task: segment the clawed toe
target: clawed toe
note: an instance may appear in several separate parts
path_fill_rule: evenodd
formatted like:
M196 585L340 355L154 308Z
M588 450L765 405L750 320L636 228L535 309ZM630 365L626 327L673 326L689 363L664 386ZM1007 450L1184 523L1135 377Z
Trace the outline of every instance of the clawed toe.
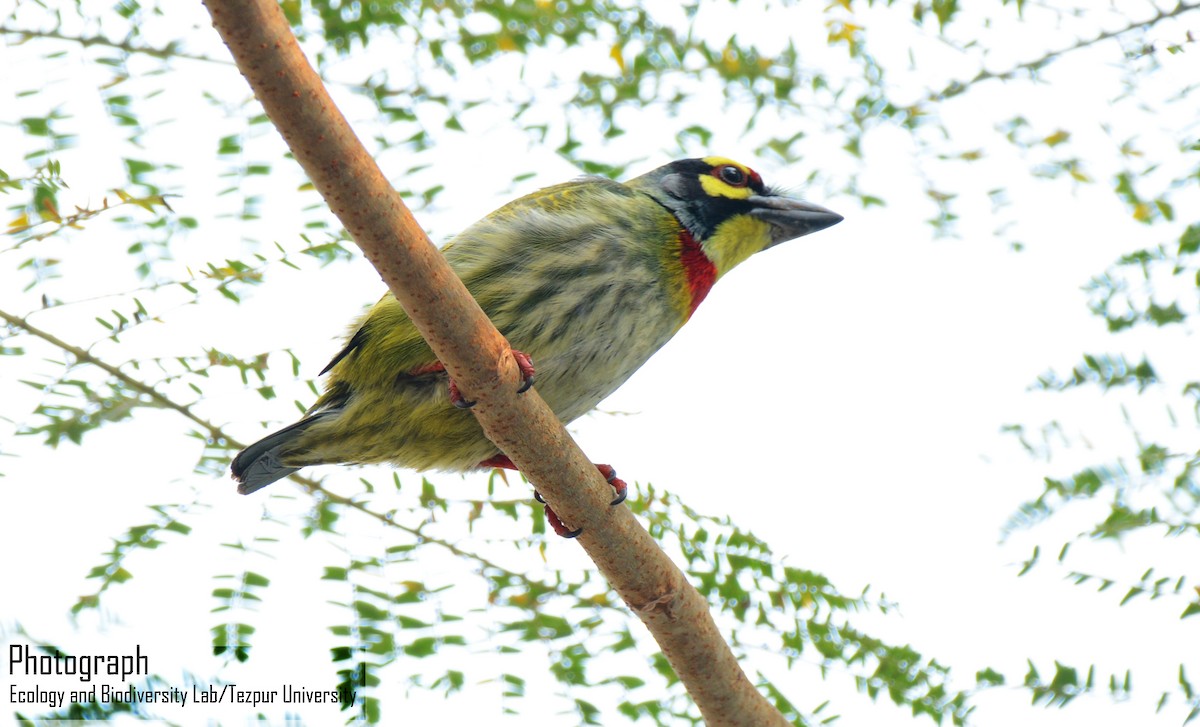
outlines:
M517 392L519 394L526 393L534 384L534 378L535 370L530 356L521 351L513 350L512 354L517 364L522 377L522 383Z
M616 498L610 502L610 507L619 505L626 500L628 492L627 484L621 479L616 476L615 468L605 464L598 464L597 469L616 492ZM557 534L566 538L575 538L582 532L582 528L574 530L568 530L557 515L545 502L544 498L535 489L534 496L538 502L543 504L548 522Z
M624 502L627 497L627 484L621 479L616 476L615 468L609 465L602 464L596 466L609 484L613 487L616 492L616 497L610 504L610 506L615 506Z
M568 529L554 511L548 505L544 505L544 510L547 521L550 525L556 534L564 538L571 539L575 538L582 533L582 528L571 530Z
M464 398L459 390L457 385L453 378L450 378L448 386L450 400L453 406L459 409L469 409L476 405L476 401L469 401Z
M531 358L525 353L513 349L512 354L518 366L519 371L522 377L522 383L516 392L520 394L524 393L534 386L535 380L534 376L535 370ZM455 408L462 409L469 409L475 406L476 402L467 400L462 395L455 381L451 376L448 383L450 401ZM439 361L436 365L439 370L444 370Z
M622 479L614 478L610 483L616 491L616 496L614 500L610 502L610 506L616 506L622 504L627 498L627 485Z
M614 489L616 493L615 499L611 501L610 507L623 503L627 499L628 487L624 480L617 477L615 468L606 464L597 464L596 468ZM563 522L546 502L539 492L535 490L534 495L535 500L543 505L547 521L556 534L565 538L574 538L581 534L582 528L572 530L567 528ZM498 454L479 463L478 467L487 468L496 467L517 470L517 468L505 454Z

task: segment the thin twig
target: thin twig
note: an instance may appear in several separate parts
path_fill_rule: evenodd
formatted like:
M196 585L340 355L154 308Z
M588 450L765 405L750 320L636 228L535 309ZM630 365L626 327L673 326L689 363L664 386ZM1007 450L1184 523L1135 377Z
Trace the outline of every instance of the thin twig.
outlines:
M176 411L208 432L212 437L230 442L232 446L237 446L219 427L204 420L196 415L185 405L178 404L149 385L126 374L118 368L99 358L84 349L69 343L33 325L23 318L0 310L0 318L9 324L25 331L72 355L76 360L96 366L115 378L129 388L147 397L160 407Z
M134 45L128 41L115 41L103 36L78 36L65 34L57 30L39 30L12 28L0 26L0 34L18 36L25 40L36 39L56 40L78 44L84 47L96 46L112 48L133 55L144 55L165 60L180 59L231 66L230 60L216 58L180 51L174 43L162 48L156 48L149 46Z
M932 94L927 99L931 101L940 101L963 93L968 87L987 80L1010 80L1023 72L1034 72L1062 56L1115 38L1131 31L1148 28L1164 20L1176 17L1192 10L1200 9L1200 3L1186 3L1181 0L1171 10L1161 10L1152 17L1144 21L1137 22L1116 30L1102 32L1092 38L1082 39L1069 46L1048 52L1035 60L1018 64L1006 71L995 73L983 69L974 77L964 82L955 81L940 91Z
M54 335L28 322L25 318L0 310L0 316L5 322L70 354L78 362L97 367L117 379L128 388L147 396L159 407L175 411L197 425L215 439L223 440L232 449L242 448L244 444L225 433L221 427L206 420L195 414L188 405L177 403L159 392L151 385L126 374L116 367L82 348L66 342ZM492 569L517 576L535 588L546 591L563 592L561 587L537 580L506 568L483 556L426 533L423 526L409 527L384 514L373 510L363 503L329 490L319 481L303 475L293 474L289 479L301 485L312 494L318 494L339 505L353 509L366 516L444 549L457 556L475 561L481 568Z

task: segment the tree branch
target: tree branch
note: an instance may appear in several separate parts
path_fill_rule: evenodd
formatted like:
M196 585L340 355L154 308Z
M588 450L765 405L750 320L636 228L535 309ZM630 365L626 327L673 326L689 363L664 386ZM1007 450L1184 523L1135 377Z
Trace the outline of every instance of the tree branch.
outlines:
M55 40L78 44L85 48L93 46L106 47L122 51L131 55L144 55L164 60L181 59L202 62L229 65L229 61L181 51L172 43L163 48L135 45L127 41L115 41L103 36L80 36L68 35L56 30L39 30L12 28L0 26L0 34L18 36L21 40L42 39Z
M578 541L628 605L648 627L709 725L787 725L786 721L749 682L717 630L707 604L625 507L610 507L611 489L534 389L517 396L519 375L509 347L429 240L342 117L299 48L278 4L269 0L205 0L215 25L266 111L311 180L382 277L466 397L479 403L472 409L487 436L522 470L565 521L584 530Z
M189 405L179 403L160 393L150 384L126 374L116 367L84 349L69 343L30 323L24 318L0 309L0 318L9 325L46 342L72 356L77 362L97 367L118 380L132 391L138 392L150 399L156 406L177 412L206 432L215 440L222 440L230 449L240 449L246 445L226 433L220 426L204 419L193 412ZM494 570L520 579L530 587L543 591L564 593L562 584L541 581L505 567L478 553L464 549L448 541L428 534L423 524L414 528L401 523L394 518L372 509L364 503L329 490L318 480L294 473L288 478L304 487L312 494L319 494L334 503L353 510L382 524L408 534L426 543L438 546L459 557L474 561L480 568ZM615 608L607 603L588 605Z
M149 385L124 373L117 367L96 357L86 350L65 341L31 324L23 318L0 310L0 318L10 325L25 331L72 355L75 359L98 367L131 389L144 395L160 407L176 411L208 432L213 437L218 439L223 438L232 441L220 428L198 417L187 406L178 404Z
M1190 11L1200 9L1200 3L1188 3L1179 0L1173 8L1158 11L1154 16L1146 20L1132 23L1127 26L1115 30L1102 32L1091 38L1081 39L1069 46L1048 52L1037 59L1018 64L1006 71L995 73L983 69L974 77L966 81L955 81L941 90L928 96L928 101L939 101L959 95L975 84L990 80L1010 80L1023 72L1035 72L1062 56L1117 37L1134 30L1150 28L1161 21L1176 17Z

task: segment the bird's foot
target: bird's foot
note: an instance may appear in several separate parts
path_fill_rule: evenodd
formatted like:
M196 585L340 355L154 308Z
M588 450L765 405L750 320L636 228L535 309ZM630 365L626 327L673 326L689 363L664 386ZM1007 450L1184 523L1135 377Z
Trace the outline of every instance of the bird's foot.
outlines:
M548 504L544 504L543 508L547 522L558 536L568 539L573 539L582 533L582 527L572 530L568 528L551 508Z
M582 532L582 528L572 530L567 527L535 489L534 496L536 500L544 505L544 511L548 522L557 535L566 538L575 538ZM615 499L610 502L610 506L615 506L625 502L627 495L627 484L616 476L616 469L606 464L597 464L596 467L614 489L616 493ZM480 468L500 468L516 470L518 469L506 455L500 454L479 463Z
M450 377L448 387L450 401L453 406L460 409L468 409L475 406L476 402L467 400L463 397L454 379Z
M627 495L627 484L621 479L616 476L616 470L611 465L603 464L597 464L596 467L614 489L616 493L616 497L610 504L610 506L615 506L625 502Z
M517 392L519 394L523 393L530 389L534 384L535 369L531 357L523 352L513 349L512 354L518 366L519 371L522 377L522 383Z
M522 383L517 392L519 394L524 393L534 385L535 368L530 357L526 353L513 349L512 353L522 378ZM455 381L451 376L448 387L450 400L453 406L460 409L468 409L474 406L477 402L466 400L462 395ZM439 361L437 365L443 368Z

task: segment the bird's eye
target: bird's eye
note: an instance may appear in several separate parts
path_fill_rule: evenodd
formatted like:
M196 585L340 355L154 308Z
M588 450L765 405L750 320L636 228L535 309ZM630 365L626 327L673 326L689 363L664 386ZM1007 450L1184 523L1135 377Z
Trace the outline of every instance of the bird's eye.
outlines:
M747 176L743 170L733 165L726 165L719 168L718 173L721 180L730 185L736 187L745 187L748 181Z

